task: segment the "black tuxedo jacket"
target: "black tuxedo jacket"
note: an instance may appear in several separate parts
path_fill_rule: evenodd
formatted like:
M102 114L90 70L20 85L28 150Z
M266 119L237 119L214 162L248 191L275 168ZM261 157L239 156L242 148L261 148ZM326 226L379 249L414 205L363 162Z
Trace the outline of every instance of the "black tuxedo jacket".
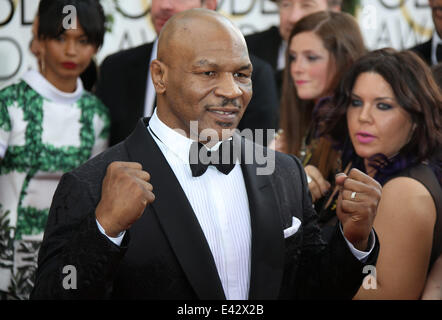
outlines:
M265 61L270 64L273 69L275 80L277 87L279 97L282 90L282 77L283 73L277 70L277 65L279 53L279 49L282 42L283 41L280 35L278 27L273 26L268 29L261 32L249 35L245 37L248 46L249 52Z
M153 46L153 42L138 47L119 52L108 57L104 60L100 68L100 75L97 87L96 94L110 110L111 122L110 142L111 146L124 140L134 129L138 120L144 115L144 110L149 63ZM239 124L237 129L273 129L277 128L279 101L276 85L274 81L272 68L263 60L251 55L250 59L254 69L252 74L253 96Z
M264 60L271 65L274 70L277 70L277 64L279 52L279 48L282 42L282 39L279 32L279 27L273 26L268 29L261 32L256 33L248 35L245 37L250 54L251 53Z
M417 45L414 47L410 49L416 53L430 66L432 65L431 55L432 43L432 37L430 40L421 44Z
M146 128L148 119L139 122L134 132L124 141L92 159L72 172L63 176L54 196L42 245L40 251L36 283L31 298L35 299L72 298L169 299L224 299L225 297L212 255L196 217L178 181L163 155ZM249 201L252 234L251 251L250 299L305 298L351 298L360 286L364 275L362 271L363 265L350 252L338 228L328 246L320 239L316 214L312 207L304 171L296 158L276 152L275 172L270 175L256 175L257 164L241 164ZM116 246L98 230L94 211L100 199L102 181L109 163L116 160L138 162L150 173L156 199L125 234L121 247ZM63 273L63 267L69 265L75 267L77 272L77 290L64 290L62 283L67 274ZM284 240L283 229L291 226L293 215L302 221L301 228L292 236ZM377 245L365 264L372 264L376 262L379 246ZM251 141L234 136L242 145L242 150L253 145Z

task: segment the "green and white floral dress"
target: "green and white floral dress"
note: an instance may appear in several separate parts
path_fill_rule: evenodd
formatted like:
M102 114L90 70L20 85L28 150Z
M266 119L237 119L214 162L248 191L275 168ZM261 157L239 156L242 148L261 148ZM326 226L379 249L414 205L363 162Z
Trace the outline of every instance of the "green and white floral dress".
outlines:
M8 292L8 297L28 298L33 286L38 252L42 239L52 198L62 174L75 168L106 148L110 122L107 108L92 94L84 90L80 79L78 79L76 92L67 94L55 88L39 72L29 71L16 83L7 87L0 91L0 228L0 292Z

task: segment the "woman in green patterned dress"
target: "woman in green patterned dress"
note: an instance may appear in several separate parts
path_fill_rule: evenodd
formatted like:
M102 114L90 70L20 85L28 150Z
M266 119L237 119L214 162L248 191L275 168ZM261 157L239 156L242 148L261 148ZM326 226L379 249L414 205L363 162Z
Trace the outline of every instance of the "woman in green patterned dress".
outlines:
M30 71L24 74L18 82L7 87L0 91L0 262L0 299L10 298L27 299L32 290L39 246L42 240L47 217L53 194L62 174L73 169L106 148L109 128L109 117L107 109L94 95L84 90L80 77L103 42L105 30L105 19L102 7L97 0L41 0L38 9L37 43L39 71Z

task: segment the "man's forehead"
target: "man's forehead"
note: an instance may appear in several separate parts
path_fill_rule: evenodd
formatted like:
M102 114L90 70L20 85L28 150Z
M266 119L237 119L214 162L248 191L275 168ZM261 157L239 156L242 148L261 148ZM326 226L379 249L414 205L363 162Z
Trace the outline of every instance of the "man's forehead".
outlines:
M223 51L225 55L231 53L236 55L247 50L246 42L242 34L232 27L219 27L211 25L197 25L195 22L192 27L184 28L176 32L175 40L183 47L198 52L202 51L207 52L215 52Z

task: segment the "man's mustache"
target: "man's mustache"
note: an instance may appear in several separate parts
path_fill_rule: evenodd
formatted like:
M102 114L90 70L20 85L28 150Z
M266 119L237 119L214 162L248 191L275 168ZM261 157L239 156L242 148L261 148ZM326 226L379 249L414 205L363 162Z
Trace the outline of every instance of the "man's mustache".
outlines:
M206 107L225 107L229 105L233 106L239 109L241 106L237 98L231 99L227 98L223 98L223 100L218 104L211 104Z

